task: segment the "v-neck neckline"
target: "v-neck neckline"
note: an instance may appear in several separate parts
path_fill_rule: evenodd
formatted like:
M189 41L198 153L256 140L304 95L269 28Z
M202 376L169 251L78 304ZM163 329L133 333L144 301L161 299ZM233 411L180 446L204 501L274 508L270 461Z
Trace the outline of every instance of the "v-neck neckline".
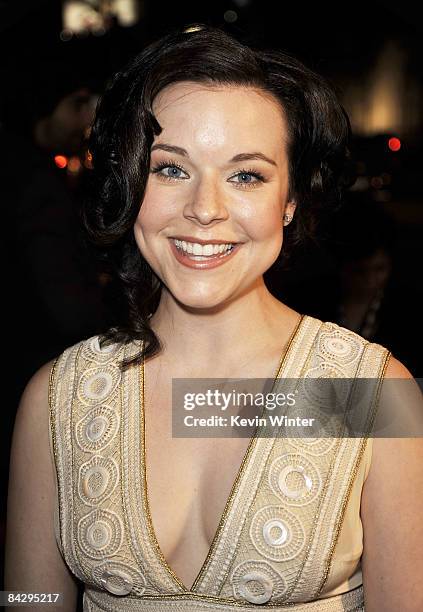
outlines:
M144 357L140 369L140 391L139 408L141 416L141 440L142 445L141 454L142 458L141 465L141 477L144 488L146 519L150 540L156 553L158 560L167 573L184 593L196 593L196 586L200 583L208 564L210 558L214 553L221 536L227 515L236 500L236 494L258 437L261 426L256 427L245 452L228 496L211 544L203 563L196 576L192 585L188 588L176 574L167 561L163 553L157 538L154 527L150 509L146 468L145 421L145 380ZM281 355L276 373L273 381L272 390L283 371L295 339L298 335L307 316L302 314ZM140 348L144 347L143 341Z

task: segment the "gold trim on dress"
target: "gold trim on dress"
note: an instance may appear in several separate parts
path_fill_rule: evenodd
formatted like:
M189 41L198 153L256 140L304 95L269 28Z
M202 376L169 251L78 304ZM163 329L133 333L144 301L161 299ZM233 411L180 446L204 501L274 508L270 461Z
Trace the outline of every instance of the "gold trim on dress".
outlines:
M60 356L55 359L50 371L49 379L48 394L49 416L49 420L51 432L51 435L55 465L56 477L58 472L57 447L56 433L55 410L56 398L55 394L56 384L56 368L57 368ZM58 504L59 532L60 540L62 540L61 533L61 527L62 523L61 518L62 496L60 479L57 477L57 487L59 506Z
M252 612L258 606L238 601L225 599L215 596L192 593L149 595L138 599L122 597L116 604L116 597L106 592L86 587L84 595L94 607L92 611L117 610L117 605L120 612L150 612L154 610L158 612L168 612L173 609L177 612L197 612L201 610L213 610L220 611L237 610L241 612ZM361 585L352 590L329 598L301 603L291 603L281 604L268 602L263 608L272 609L276 612L288 611L299 612L364 612L363 593L363 586Z

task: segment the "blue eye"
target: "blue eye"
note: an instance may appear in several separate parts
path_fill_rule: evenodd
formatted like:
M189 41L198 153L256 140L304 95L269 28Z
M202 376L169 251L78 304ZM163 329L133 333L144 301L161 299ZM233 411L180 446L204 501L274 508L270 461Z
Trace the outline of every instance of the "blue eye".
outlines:
M264 182L264 178L261 174L256 171L243 170L232 176L229 182L233 182L239 186L256 186L263 182ZM233 179L239 179L237 180L231 180Z
M249 173L241 173L237 175L240 179L240 181L238 182L248 183L252 181L253 175Z
M165 176L172 178L180 178L182 171L181 169L175 166L168 166L164 168L163 169Z
M169 162L161 163L151 169L151 172L163 178L168 180L177 179L184 179L189 178L186 172L179 165Z

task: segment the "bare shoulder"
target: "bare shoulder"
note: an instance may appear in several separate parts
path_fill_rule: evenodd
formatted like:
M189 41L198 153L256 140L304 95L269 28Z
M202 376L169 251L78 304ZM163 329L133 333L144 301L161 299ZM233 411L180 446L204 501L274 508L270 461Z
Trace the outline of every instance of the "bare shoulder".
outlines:
M392 437L374 437L372 444L372 460L368 476L363 487L361 513L364 535L364 549L362 562L366 612L382 610L388 612L400 609L405 612L417 612L423 609L423 586L421 580L423 573L423 522L420 517L423 504L423 437ZM385 376L388 381L387 392L394 396L392 404L399 409L405 409L410 402L419 402L418 409L423 412L421 401L421 393L410 372L400 361L391 357L387 366ZM388 386L392 379L408 379L410 383L402 384L401 380L393 386Z
M48 413L48 398L50 378L51 373L56 360L52 359L37 370L29 380L23 392L18 408L18 413L24 412L29 416L30 412L34 417L37 412L37 416L40 416L39 412Z
M13 435L13 452L12 459L16 460L20 457L19 452L19 447L31 444L39 459L47 458L47 454L44 454L40 442L48 442L49 408L49 391L50 377L55 360L51 360L38 369L28 381L20 399L16 414ZM34 444L36 440L40 441L38 445Z
M412 379L413 377L412 373L404 366L401 362L391 355L388 362L385 374L386 378L398 378Z

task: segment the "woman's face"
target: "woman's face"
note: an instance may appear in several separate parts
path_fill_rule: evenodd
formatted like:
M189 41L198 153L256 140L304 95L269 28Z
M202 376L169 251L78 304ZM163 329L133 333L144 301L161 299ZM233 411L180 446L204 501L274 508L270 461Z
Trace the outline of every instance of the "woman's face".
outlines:
M295 204L288 202L287 130L282 112L276 101L265 92L237 86L211 86L190 82L183 82L166 87L154 100L153 110L163 132L155 138L151 151L150 173L143 202L134 228L135 238L141 253L175 299L187 306L197 308L212 308L233 299L252 288L276 259L281 249L284 213L294 214Z

